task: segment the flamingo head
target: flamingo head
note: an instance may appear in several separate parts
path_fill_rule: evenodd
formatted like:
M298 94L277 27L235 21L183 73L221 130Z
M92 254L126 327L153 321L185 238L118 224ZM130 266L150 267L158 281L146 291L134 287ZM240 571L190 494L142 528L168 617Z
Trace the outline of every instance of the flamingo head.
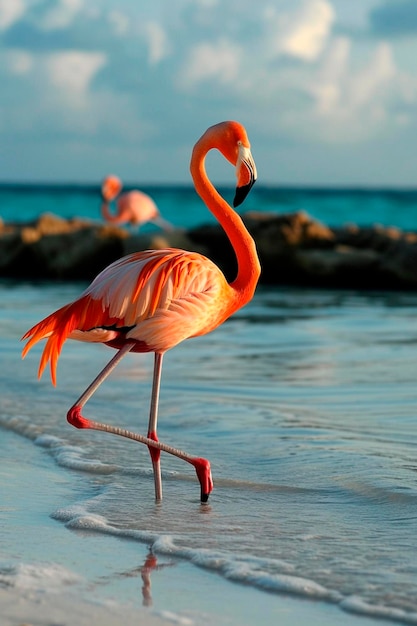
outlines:
M239 122L233 121L225 121L210 127L202 137L200 141L207 142L208 149L213 148L217 148L222 154L236 169L237 184L235 197L233 203L234 208L243 202L257 178L257 173L256 166L251 153L249 140L245 128Z
M122 182L118 177L113 175L108 175L104 180L101 187L101 191L102 197L105 202L109 202L116 198L120 192L122 188Z

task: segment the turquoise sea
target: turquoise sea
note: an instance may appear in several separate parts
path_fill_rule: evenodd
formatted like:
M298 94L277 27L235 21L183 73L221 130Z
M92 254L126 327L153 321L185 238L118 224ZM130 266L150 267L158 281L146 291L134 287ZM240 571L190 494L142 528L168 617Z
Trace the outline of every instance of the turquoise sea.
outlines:
M283 213L304 210L313 217L331 226L336 226L351 223L366 225L376 223L408 230L417 230L417 189L407 190L384 189L302 188L266 187L256 183L241 209L243 213L251 210L270 211ZM100 220L100 195L98 186L57 185L53 186L41 185L0 185L0 217L6 222L24 222L34 220L40 213L51 212L66 218L83 217L95 220ZM200 200L191 186L141 186L140 189L151 196L156 202L164 218L176 226L183 228L190 228L214 220ZM231 203L234 193L234 188L219 188L224 195ZM130 190L127 186L124 191Z
M111 348L68 341L58 364L58 388L53 388L46 374L39 382L36 375L41 346L35 348L22 363L20 337L34 323L80 294L84 283L37 283L2 280L0 284L0 451L0 481L7 490L0 500L0 587L18 589L30 581L46 592L55 585L93 589L99 594L111 593L119 602L143 604L141 569L136 546L145 545L158 565L153 569L153 605L158 607L158 578L185 562L211 580L214 576L257 592L269 608L279 596L294 595L308 603L327 602L359 622L364 615L378 622L417 624L417 384L417 293L336 291L289 288L259 288L252 302L212 334L185 342L165 356L161 395L159 433L161 440L211 460L215 488L207 505L199 505L199 488L192 468L164 454L162 458L164 501L155 506L148 450L144 446L102 433L75 430L66 423L66 411L112 355ZM417 231L417 191L272 189L255 187L243 210L304 211L332 226L348 222L393 225ZM146 431L152 371L152 355L128 355L87 405L85 415L142 433ZM43 188L3 186L0 190L0 215L4 221L28 221L43 212L100 219L98 189L77 187ZM146 188L156 201L164 217L179 227L191 227L212 219L190 188ZM181 614L183 592L173 589L167 604L174 613ZM203 623L207 597L195 600L193 624ZM234 621L232 616L224 624L254 624L250 619ZM57 535L61 538L52 551L47 539ZM256 625L279 623L268 618Z

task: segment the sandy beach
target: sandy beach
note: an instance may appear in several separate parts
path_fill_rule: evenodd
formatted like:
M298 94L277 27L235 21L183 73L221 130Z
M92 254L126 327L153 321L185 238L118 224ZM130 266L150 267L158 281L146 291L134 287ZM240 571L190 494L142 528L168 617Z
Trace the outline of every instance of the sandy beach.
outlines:
M264 594L222 581L214 575L208 580L198 574L176 569L174 574L167 577L158 588L158 596L155 600L155 607L142 608L131 603L122 604L113 599L103 598L91 591L81 592L45 592L33 590L0 590L0 612L3 626L90 626L96 624L102 626L165 626L171 624L186 626L201 626L205 625L234 626L271 625L290 626L307 624L321 626L370 626L387 622L341 612L337 607L330 604L305 601L289 596L275 596ZM182 585L189 585L191 594L181 610L164 609L171 604L169 599L174 589L178 589L178 577ZM195 608L199 603L202 609Z
M0 609L3 626L83 626L95 625L106 626L165 626L172 624L187 626L218 625L222 626L261 625L300 626L305 624L321 626L370 626L387 622L340 613L337 608L324 604L317 604L286 597L270 599L259 596L248 601L245 590L232 590L227 586L222 590L219 583L219 594L213 596L211 600L213 606L212 610L196 613L190 610L184 610L179 613L161 609L141 609L137 607L122 605L109 601L98 602L95 598L85 599L73 594L42 594L0 590ZM236 601L240 604L231 607L231 603Z
M140 612L132 608L117 606L111 603L99 605L93 601L82 601L78 596L70 594L60 594L48 595L33 593L22 593L0 590L0 602L2 621L3 626L45 626L54 624L86 626L92 624L100 624L100 626L112 626L118 624L133 624L155 626L166 624L166 620L158 617L149 612L144 611Z

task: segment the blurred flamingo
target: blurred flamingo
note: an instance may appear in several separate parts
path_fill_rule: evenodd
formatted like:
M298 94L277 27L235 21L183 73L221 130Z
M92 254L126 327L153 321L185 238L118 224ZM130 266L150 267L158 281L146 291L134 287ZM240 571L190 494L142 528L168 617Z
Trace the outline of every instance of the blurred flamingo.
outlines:
M40 378L49 360L52 381L55 386L57 362L64 342L68 338L89 342L102 342L118 351L66 414L69 423L78 428L92 428L131 438L148 445L153 465L156 501L162 499L162 489L160 467L160 450L165 451L183 459L194 466L201 486L201 501L206 503L213 487L210 464L206 459L194 457L159 441L157 435L158 403L162 363L165 352L188 338L203 335L213 330L252 298L259 278L260 266L254 242L239 216L220 195L209 180L205 170L205 156L212 149L218 149L226 159L236 167L237 185L234 206L238 206L245 198L256 179L256 170L245 129L240 123L230 121L220 123L209 128L196 143L192 153L190 168L196 191L223 227L235 251L238 263L237 277L229 285L220 269L209 259L199 254L176 249L151 250L131 254L116 261L102 271L78 299L54 312L29 330L22 339L29 339L23 350L23 358L32 346L40 340L48 338L41 357L38 374ZM116 427L87 419L80 414L83 406L127 352L154 352L154 369L147 437Z
M120 194L122 187L121 179L111 174L105 178L102 184L101 191L103 202L101 209L101 213L103 218L110 223L121 224L129 224L138 228L142 225L148 222L152 222L164 230L172 230L173 226L167 221L162 218L156 204L150 196L138 190L134 190ZM110 212L109 203L116 199L116 213Z

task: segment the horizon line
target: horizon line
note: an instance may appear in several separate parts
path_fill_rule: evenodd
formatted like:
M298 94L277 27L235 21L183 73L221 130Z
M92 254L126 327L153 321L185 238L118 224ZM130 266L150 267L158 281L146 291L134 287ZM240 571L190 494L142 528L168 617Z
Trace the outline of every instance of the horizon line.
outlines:
M286 191L284 190L333 191L350 191L363 192L374 191L397 192L417 192L417 186L407 185L382 184L380 185L374 184L352 183L348 184L300 183L261 183L258 181L254 190L266 190L270 189ZM39 181L0 181L0 188L44 188L67 189L71 188L80 189L100 189L101 183L68 181L55 181L51 182ZM149 182L145 183L127 182L123 185L123 189L144 188L184 188L194 189L192 181L183 183L177 182L173 183L167 182ZM234 189L235 185L226 183L219 183L216 187L226 189Z

